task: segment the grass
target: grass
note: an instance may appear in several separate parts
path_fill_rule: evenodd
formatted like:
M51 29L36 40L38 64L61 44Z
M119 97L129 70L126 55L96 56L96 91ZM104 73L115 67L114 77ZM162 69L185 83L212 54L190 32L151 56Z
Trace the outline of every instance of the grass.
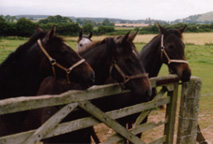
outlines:
M196 76L201 78L202 82L202 88L201 95L207 94L209 93L213 93L213 73L212 75L213 69L213 33L200 33L196 34L194 34L188 33L184 34L184 40L186 43L185 51L186 57L189 62L190 67L192 71L192 75ZM18 46L22 44L28 40L27 38L15 37L7 37L5 38L0 38L0 64L8 55L8 54L15 50ZM200 114L210 113L213 113L213 95L207 95L209 96L205 96L201 97L200 104ZM138 35L134 41L139 52L145 44L146 43L150 41L155 35ZM213 115L209 116L208 114L208 118L203 117L199 118L199 122L201 126L201 128L204 128L213 123L207 120L208 119L212 119ZM65 37L66 43L72 47L74 50L76 47L76 42L77 38L75 37ZM167 75L168 73L168 69L166 65L163 65L162 67L159 75ZM94 36L92 41L101 40L107 36Z

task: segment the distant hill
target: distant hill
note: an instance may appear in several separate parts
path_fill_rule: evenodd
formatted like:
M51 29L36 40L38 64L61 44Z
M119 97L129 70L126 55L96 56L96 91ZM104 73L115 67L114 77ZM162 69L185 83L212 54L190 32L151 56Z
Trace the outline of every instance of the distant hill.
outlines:
M178 19L172 22L173 23L181 23L179 22L188 23L212 23L213 21L213 11L211 12L210 12L202 14L193 15L186 18L180 19Z
M174 21L168 22L171 23L212 23L213 21L213 11L211 12L210 12L202 14L192 15L186 18L180 19L178 19ZM166 21L150 19L151 18L136 20L121 19L111 18L107 18L110 22L115 23L137 23L154 24L156 21L162 23L167 23ZM17 19L23 17L30 19L34 21L38 21L46 18L51 15L17 15L15 16ZM93 21L97 23L99 23L103 22L105 18L99 18L85 17L81 17L67 16L65 16L70 18L74 21L77 21L77 19L84 20L89 20Z

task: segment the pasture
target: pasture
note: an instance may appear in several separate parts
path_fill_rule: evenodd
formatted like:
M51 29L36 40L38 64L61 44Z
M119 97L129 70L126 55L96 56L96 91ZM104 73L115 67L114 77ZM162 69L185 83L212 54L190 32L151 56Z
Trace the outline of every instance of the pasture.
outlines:
M212 134L213 132L213 123L211 120L213 117L213 73L212 75L213 69L213 33L184 33L184 41L186 44L185 51L186 57L189 62L192 71L192 75L196 76L201 78L202 82L202 86L200 106L199 123L203 132L204 136L211 142L213 142ZM0 38L0 63L13 51L20 45L27 41L27 38L17 37L6 37ZM156 35L152 35L138 35L134 41L139 52L143 46L152 39ZM65 37L66 42L74 49L76 48L76 43L77 37ZM151 117L158 119L162 113L160 110L157 110L151 114ZM167 75L168 73L167 67L164 64L160 72L160 75ZM94 41L103 39L106 36L96 36L92 37L93 42ZM155 137L155 133L156 132L152 131L149 137Z

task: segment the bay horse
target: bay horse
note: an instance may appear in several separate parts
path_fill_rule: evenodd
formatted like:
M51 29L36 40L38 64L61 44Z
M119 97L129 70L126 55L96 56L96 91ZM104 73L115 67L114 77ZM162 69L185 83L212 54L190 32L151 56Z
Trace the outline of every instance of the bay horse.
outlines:
M37 28L35 32L27 42L19 47L14 52L10 54L7 58L0 66L0 99L4 99L13 97L24 96L32 96L36 94L43 79L48 76L53 76L56 78L65 78L68 82L71 81L79 83L82 83L82 88L92 84L94 80L94 72L87 62L83 59L73 50L69 46L64 43L63 39L55 35L55 26L48 32L44 31L37 26ZM0 116L0 136L9 135L7 134L15 133L20 131L20 126L25 116L25 112L21 112L19 113L9 114Z
M93 33L91 32L87 35L83 35L83 33L84 32L80 31L79 36L77 41L77 45L76 50L77 52L84 51L88 45L92 43L92 40L91 40Z
M114 109L122 105L121 102L128 103L135 103L131 101L139 100L149 96L150 90L150 84L149 80L142 63L139 58L139 56L133 43L133 41L137 33L130 36L128 32L125 36L121 36L108 38L98 42L95 42L90 45L83 51L79 53L91 66L94 70L96 75L95 80L95 84L98 85L104 84L110 76L115 80L121 84L121 86L132 90L133 97L116 97L112 96L109 98L98 100L93 100L92 103L102 109L100 110L106 111ZM68 134L61 135L54 138L47 139L43 142L48 143L68 143L72 142L79 143L91 143L90 138L91 132L94 132L92 128L86 129L78 131L74 134L73 132ZM45 94L49 93L54 94L59 92L53 88L60 88L59 93L73 88L73 86L78 89L79 87L73 84L67 87L63 83L55 82L50 85L45 84L53 80L49 77L39 91L38 94ZM58 108L53 106L52 108L42 109L42 123L48 119L52 113L56 112ZM80 113L71 113L68 117L68 119L73 119L77 117L80 117L85 114Z

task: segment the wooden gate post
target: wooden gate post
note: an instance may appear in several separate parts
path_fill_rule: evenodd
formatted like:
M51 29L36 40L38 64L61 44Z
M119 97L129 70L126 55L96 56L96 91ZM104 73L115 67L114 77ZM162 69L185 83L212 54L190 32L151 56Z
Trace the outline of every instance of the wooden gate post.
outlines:
M191 77L191 80L188 82L183 83L182 87L181 98L180 109L179 118L179 122L177 140L177 144L194 144L196 143L197 129L197 124L199 108L200 94L201 87L202 83L199 77Z

